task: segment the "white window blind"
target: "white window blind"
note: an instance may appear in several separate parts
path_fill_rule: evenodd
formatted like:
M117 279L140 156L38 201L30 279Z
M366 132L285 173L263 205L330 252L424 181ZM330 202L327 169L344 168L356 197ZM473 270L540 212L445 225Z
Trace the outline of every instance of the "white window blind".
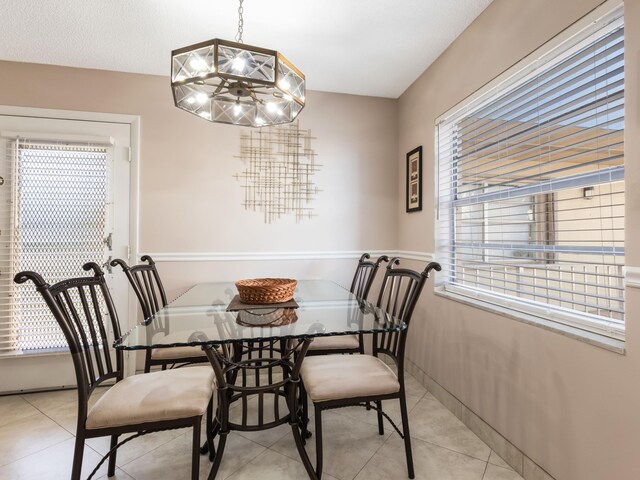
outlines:
M8 141L2 198L0 213L0 353L53 350L63 348L67 345L62 333L46 305L31 283L16 285L13 281L14 274L23 270L37 271L51 284L63 279L82 275L81 265L89 261L104 262L108 245L109 165L108 146L96 144L59 143L18 138Z
M622 7L604 16L518 72L506 72L505 81L442 118L436 126L438 193L437 252L444 271L440 276L445 289L610 336L621 337L624 330L624 35Z

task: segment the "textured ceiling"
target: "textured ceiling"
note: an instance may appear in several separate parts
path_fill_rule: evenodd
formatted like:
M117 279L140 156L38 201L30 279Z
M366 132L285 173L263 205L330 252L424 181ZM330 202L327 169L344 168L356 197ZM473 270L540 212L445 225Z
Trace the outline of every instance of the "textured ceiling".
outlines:
M492 0L245 0L244 42L249 44L279 50L306 74L308 89L396 98L412 83L481 12ZM213 38L235 39L237 24L237 0L2 0L0 7L0 59L151 74L169 75L170 50Z

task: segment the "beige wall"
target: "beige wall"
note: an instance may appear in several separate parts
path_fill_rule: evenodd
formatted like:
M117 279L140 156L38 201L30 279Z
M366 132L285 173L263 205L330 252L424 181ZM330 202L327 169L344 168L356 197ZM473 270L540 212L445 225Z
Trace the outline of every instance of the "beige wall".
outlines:
M245 212L240 205L241 188L231 176L240 170L238 128L210 124L173 108L167 78L17 63L0 62L0 104L60 109L134 114L142 116L141 195L141 252L301 251L390 249L434 251L433 180L427 176L433 171L433 133L434 119L597 5L599 0L496 0L398 100L310 92L300 127L310 128L317 139L313 144L324 167L317 177L322 191L316 203L318 218L298 225L289 220L266 226L258 213ZM627 354L622 356L566 337L438 297L428 289L412 326L409 355L419 366L559 480L635 479L640 471L640 329L634 321L640 310L640 291L630 288L627 294ZM162 263L161 267L171 297L196 281L237 278L250 275L293 274L299 278L328 277L346 283L353 263L348 260L327 261ZM627 131L626 158L635 159L640 153L640 104L639 89L640 29L627 28ZM424 147L425 191L423 212L404 214L404 154L419 144ZM639 224L633 214L640 205L640 164L627 162L627 258L629 265L640 265ZM639 25L640 0L627 0L627 25Z
M140 218L140 252L218 252L357 251L395 248L397 237L395 226L397 187L397 170L393 162L397 149L397 101L390 99L316 92L308 92L307 106L300 116L300 128L309 129L315 138L312 145L322 166L316 177L320 192L314 204L317 218L297 224L290 215L267 226L261 213L247 211L241 206L242 188L233 176L245 166L238 158L241 127L211 124L174 107L168 78L163 77L0 61L0 105L5 105L141 115ZM250 262L210 264L175 262L162 267L178 273L169 277L167 288L173 295L194 282L191 277L230 280L252 274ZM285 271L300 278L327 275L327 262L292 261L281 265L271 261L259 265L259 273L266 275ZM346 281L345 275L337 274L336 280Z
M312 252L361 251L396 248L397 240L396 228L397 170L393 161L397 150L397 100L308 91L307 106L300 115L300 128L309 129L315 138L312 145L322 166L316 177L320 191L314 203L316 218L296 224L290 216L266 225L261 213L246 211L241 205L243 191L234 174L242 171L244 164L238 159L241 128L209 123L174 107L168 77L155 76L0 61L0 105L140 115L141 120L140 201L140 253ZM173 298L197 282L271 276L300 278L329 278L348 286L355 259L316 260L191 262L175 261L158 263L169 298ZM120 312L121 323L129 322L124 313Z
M640 329L636 320L640 306L640 290L629 288L627 294L627 354L621 355L536 327L483 311L434 295L429 289L414 320L408 355L428 374L559 480L640 479ZM448 49L399 99L398 203L399 227L399 249L434 252L433 152L435 119L449 109L599 4L600 0L495 0ZM635 160L640 154L639 91L640 29L626 28L626 156L627 160L626 231L628 265L640 265L640 249L638 239L640 199L640 168ZM424 148L425 190L426 194L423 212L404 214L405 153L419 145ZM640 1L627 0L625 10L627 26L637 26L640 21Z

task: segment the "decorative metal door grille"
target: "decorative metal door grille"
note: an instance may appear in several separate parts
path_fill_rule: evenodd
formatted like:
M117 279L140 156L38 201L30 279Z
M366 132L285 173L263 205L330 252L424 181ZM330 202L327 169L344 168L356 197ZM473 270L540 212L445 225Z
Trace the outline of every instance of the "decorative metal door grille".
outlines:
M107 146L98 145L77 145L44 143L19 139L10 143L9 173L14 173L5 185L12 189L9 199L12 207L2 211L9 215L2 223L11 227L1 235L3 249L1 278L4 295L0 321L0 351L23 350L48 350L66 347L66 342L49 310L30 284L16 285L11 281L16 272L26 270L37 271L50 283L82 274L81 266L88 261L104 263L111 238L107 231L109 221L109 158Z

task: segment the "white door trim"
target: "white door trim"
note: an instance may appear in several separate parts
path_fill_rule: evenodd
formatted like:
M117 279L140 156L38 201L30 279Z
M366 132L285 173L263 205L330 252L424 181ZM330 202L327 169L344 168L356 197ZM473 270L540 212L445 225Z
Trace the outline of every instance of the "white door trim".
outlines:
M126 260L130 263L136 259L131 257L131 252L137 252L139 244L139 188L140 166L140 142L141 118L137 115L50 109L15 106L0 105L0 115L5 116L30 117L43 119L99 122L103 123L124 124L130 126L130 151L129 160L131 164L129 188L130 195L129 210L129 256ZM128 299L127 323L120 325L124 333L135 324L138 312L138 305L134 295L129 292ZM135 361L136 355L125 353L125 375L135 374ZM46 355L60 355L60 353L41 353L32 355L22 355L23 358L32 358L31 362ZM7 358L16 358L8 354Z

